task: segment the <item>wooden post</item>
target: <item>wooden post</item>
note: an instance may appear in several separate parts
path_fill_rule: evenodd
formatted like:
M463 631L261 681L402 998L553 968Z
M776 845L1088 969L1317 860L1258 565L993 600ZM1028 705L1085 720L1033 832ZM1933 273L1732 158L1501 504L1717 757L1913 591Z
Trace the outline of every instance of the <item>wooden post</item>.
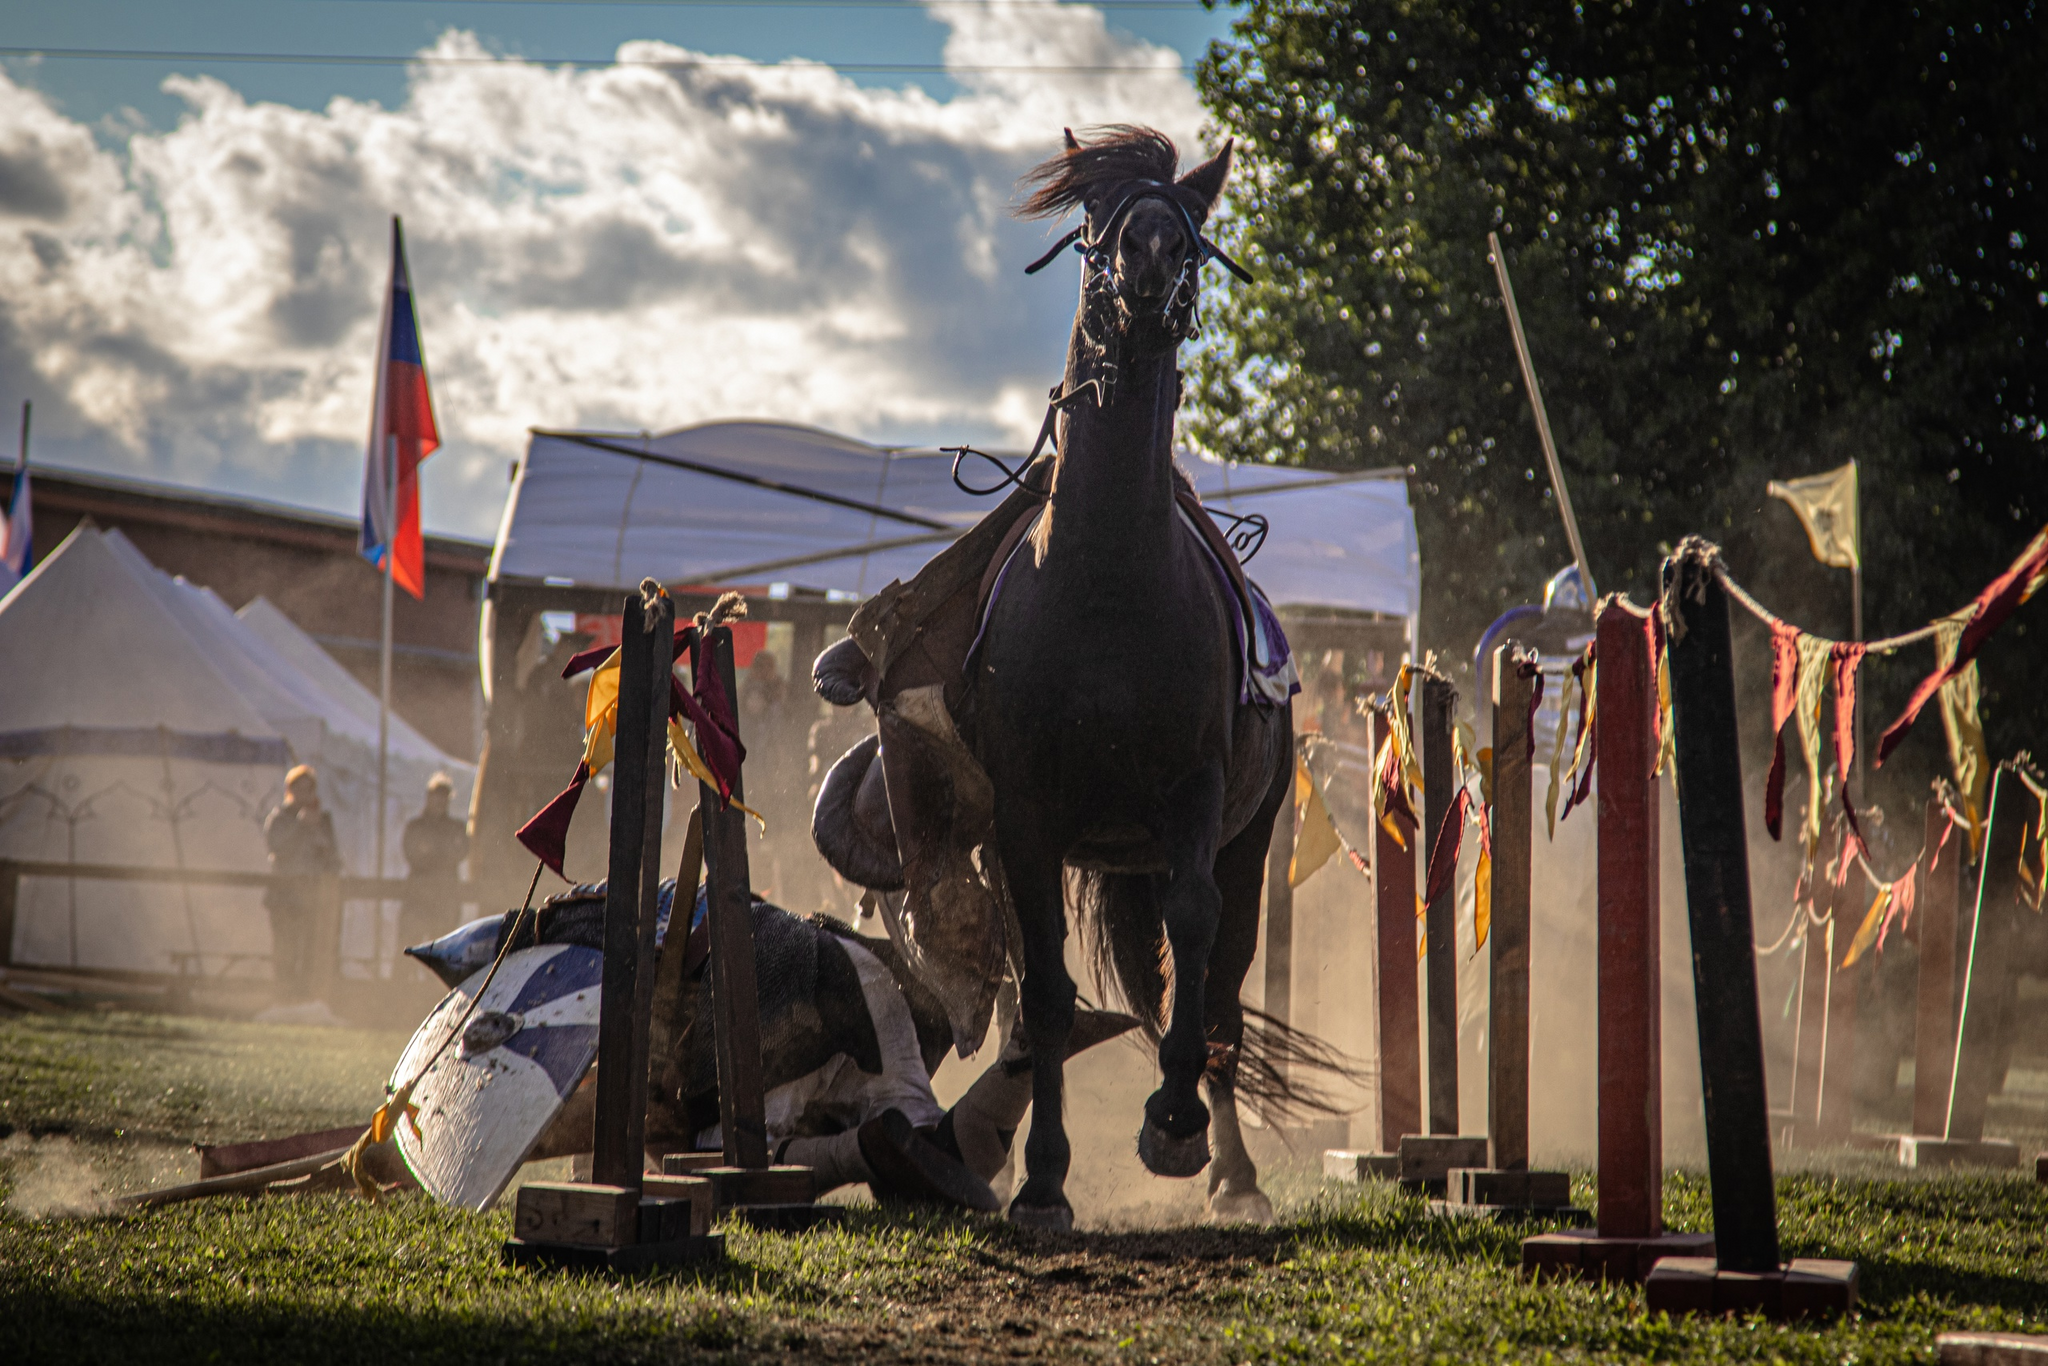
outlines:
M12 953L15 937L20 876L19 867L10 861L0 860L0 967L13 966Z
M1290 796L1277 815L1270 840L1267 865L1262 1010L1283 1023L1291 1022L1292 951L1293 944L1292 891L1289 874L1295 839L1296 810Z
M1993 779L1986 838L1968 944L1944 1136L1951 1141L1980 1142L2002 1040L2009 1027L2015 980L2010 966L2018 889L2018 862L2027 824L2021 804L2027 795L2023 782L2002 764Z
M1421 836L1411 831L1407 848L1376 823L1373 871L1375 884L1379 998L1378 1011L1381 1152L1397 1155L1404 1135L1422 1132L1418 982L1417 978L1415 850ZM1375 743L1381 721L1374 717Z
M1493 1170L1519 1172L1528 1170L1529 996L1532 829L1532 760L1529 729L1536 656L1511 643L1496 650L1491 661L1494 713L1489 1035L1489 1131Z
M645 1162L643 1142L648 1085L648 1024L654 980L654 940L665 768L664 750L673 632L673 603L664 595L629 595L623 609L618 710L614 757L594 1128L592 1183L640 1193Z
M1719 1269L1745 1273L1779 1272L1780 1263L1758 994L1727 596L1713 570L1714 550L1690 539L1664 565L1665 600L1680 617L1670 624L1669 664L1675 728L1676 774L1701 1054L1707 1145Z
M1947 827L1947 813L1938 794L1927 805L1918 905L1915 916L1919 958L1915 1037L1915 1076L1912 1132L1916 1135L1944 1135L1955 1042L1955 961L1957 906L1962 867L1968 856L1967 833L1956 832L1938 864L1929 865Z
M1427 965L1428 1126L1430 1134L1455 1135L1459 1133L1458 1042L1455 918L1456 886L1454 877L1426 909ZM1436 838L1455 799L1456 778L1452 749L1456 692L1446 680L1423 675L1421 737L1424 780L1424 822L1419 837L1421 867L1425 878Z
M1646 620L1616 599L1601 609L1597 620L1596 733L1598 851L1597 855L1598 1093L1598 1226L1601 1237L1649 1239L1661 1234L1661 999L1659 849L1659 795L1652 771L1656 758L1654 665L1644 640Z
M756 965L751 928L751 890L744 814L700 782L700 805L704 813L708 927L724 1158L727 1166L756 1169L768 1167ZM736 703L731 628L721 626L705 631L693 651L692 670L715 669L730 708ZM744 800L741 776L734 774L732 798ZM737 710L729 717L737 737Z

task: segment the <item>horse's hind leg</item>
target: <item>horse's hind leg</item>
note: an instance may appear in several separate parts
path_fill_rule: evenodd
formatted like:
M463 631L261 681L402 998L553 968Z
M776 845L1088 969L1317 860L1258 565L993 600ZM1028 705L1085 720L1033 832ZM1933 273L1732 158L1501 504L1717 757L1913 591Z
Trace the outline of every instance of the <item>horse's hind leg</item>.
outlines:
M1244 1147L1235 1100L1239 1050L1245 1033L1241 989L1257 948L1262 890L1273 823L1288 788L1291 772L1281 773L1248 825L1217 855L1215 874L1221 901L1220 922L1205 989L1205 1018L1209 1043L1226 1051L1208 1074L1207 1088L1214 1113L1211 1130L1216 1153L1209 1180L1209 1219L1218 1222L1272 1223L1274 1215L1270 1201L1258 1186L1258 1170Z
M1030 1129L1024 1150L1026 1179L1010 1205L1009 1218L1020 1225L1065 1231L1073 1226L1073 1211L1063 1191L1072 1153L1063 1122L1063 1067L1074 1016L1076 989L1064 961L1065 926L1061 861L1054 859L1013 857L1008 843L1004 845L1004 867L1021 930L1024 971L1019 1000L1032 1053L1033 1095Z
M1204 1003L1205 988L1219 923L1220 899L1214 875L1217 832L1221 821L1223 780L1220 767L1197 774L1174 796L1161 833L1168 850L1168 872L1152 876L1175 972L1171 1018L1158 1050L1163 1082L1147 1101L1138 1145L1141 1161L1155 1175L1191 1178L1209 1163L1209 1113L1198 1092L1208 1061Z

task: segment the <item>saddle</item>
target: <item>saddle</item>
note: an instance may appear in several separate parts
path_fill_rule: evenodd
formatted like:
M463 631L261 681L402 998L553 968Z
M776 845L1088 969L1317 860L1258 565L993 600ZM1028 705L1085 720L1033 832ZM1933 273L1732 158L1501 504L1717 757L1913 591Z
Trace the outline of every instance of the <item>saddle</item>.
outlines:
M984 849L992 834L993 786L973 753L974 707L971 660L1006 569L1037 521L1054 457L1048 454L1028 466L1017 490L907 582L893 581L862 605L848 624L848 638L822 653L813 668L818 695L841 707L865 701L877 716L879 736L851 749L828 775L814 811L813 834L822 855L843 877L875 892L904 894L876 897L892 941L906 963L943 1004L961 1057L972 1055L984 1038L1006 962L1021 963L1013 916L999 865ZM1231 599L1242 644L1277 635L1277 623L1263 623L1254 589L1187 478L1176 469L1176 495L1185 523L1200 538Z

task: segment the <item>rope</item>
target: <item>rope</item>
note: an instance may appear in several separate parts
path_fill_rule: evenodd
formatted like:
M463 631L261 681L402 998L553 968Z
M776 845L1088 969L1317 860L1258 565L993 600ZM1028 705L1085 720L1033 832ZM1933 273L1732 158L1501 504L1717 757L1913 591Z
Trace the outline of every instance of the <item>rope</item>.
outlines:
M1768 625L1787 624L1737 583L1717 554L1712 563L1713 571L1723 588L1750 613ZM1897 636L1862 642L1868 652L1891 653L1906 645L1933 638L1938 633L1940 621ZM1962 614L1957 613L1939 620L1946 621ZM1811 632L1801 630L1801 634L1813 636Z

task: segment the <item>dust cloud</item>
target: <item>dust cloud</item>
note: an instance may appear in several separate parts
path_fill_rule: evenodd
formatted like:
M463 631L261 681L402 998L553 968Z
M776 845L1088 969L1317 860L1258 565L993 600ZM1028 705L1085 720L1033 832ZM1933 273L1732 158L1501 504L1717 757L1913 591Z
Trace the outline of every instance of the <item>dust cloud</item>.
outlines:
M11 1168L12 1186L6 1206L10 1212L27 1219L104 1214L113 1206L93 1166L71 1137L62 1135L38 1139L19 1132L0 1142L0 1158Z

